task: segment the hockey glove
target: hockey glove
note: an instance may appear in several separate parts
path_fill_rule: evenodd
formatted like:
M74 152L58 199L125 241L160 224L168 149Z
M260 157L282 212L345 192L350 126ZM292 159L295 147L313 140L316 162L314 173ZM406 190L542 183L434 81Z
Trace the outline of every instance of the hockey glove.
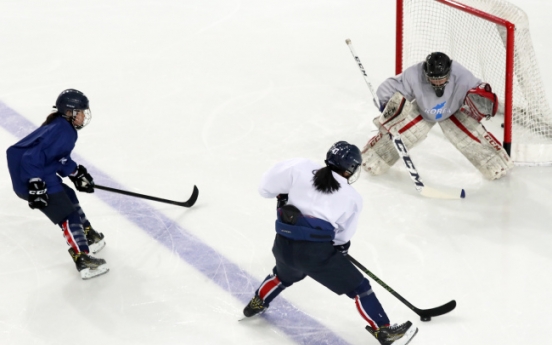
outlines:
M42 209L48 206L48 202L49 196L48 198L46 183L39 178L34 178L29 180L28 185L28 204L31 209Z
M498 109L498 99L496 94L492 92L492 88L488 83L483 83L478 86L469 90L464 101L465 106L467 106L469 110L468 115L476 120L480 122L484 118L488 120L495 115Z
M283 206L287 204L288 198L288 194L280 194L276 196L277 200L277 208L281 208Z
M94 192L94 182L92 176L88 173L86 168L82 165L78 165L76 171L69 175L69 177L74 184L77 190L81 192L92 193Z
M337 251L341 252L341 254L345 256L346 255L348 254L348 250L351 244L351 242L349 241L341 245L334 245L334 247Z

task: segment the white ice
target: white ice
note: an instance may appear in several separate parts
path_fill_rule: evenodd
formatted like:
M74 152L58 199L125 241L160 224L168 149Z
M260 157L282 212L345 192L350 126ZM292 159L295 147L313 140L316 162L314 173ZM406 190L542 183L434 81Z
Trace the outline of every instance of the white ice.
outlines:
M174 200L186 200L196 184L201 192L197 204L190 209L99 191L91 195L79 193L80 201L94 227L106 234L107 247L97 255L106 259L112 271L91 281L82 281L70 259L60 230L14 195L4 159L0 171L0 345L87 344L378 344L366 331L352 301L306 279L283 292L263 318L238 322L243 306L275 264L271 253L275 201L263 199L255 191L261 174L278 160L300 156L322 161L330 144L343 139L361 146L372 136L374 111L370 95L344 42L349 37L375 84L394 73L394 0L306 0L68 1L0 1L0 64L1 146L5 149L42 122L62 89L79 88L90 97L93 120L80 134L73 158L90 168L97 183ZM466 200L442 201L420 198L400 164L376 179L365 174L354 186L364 196L365 208L349 253L414 305L427 309L455 299L459 307L449 314L423 324L413 312L372 280L372 286L393 322L413 321L420 329L412 344L488 345L549 344L552 279L551 168L517 168L503 180L487 182L434 127L428 139L411 153L424 180L435 185L466 188ZM552 96L551 1L515 0L529 15L533 40L547 94ZM499 129L500 118L488 127Z

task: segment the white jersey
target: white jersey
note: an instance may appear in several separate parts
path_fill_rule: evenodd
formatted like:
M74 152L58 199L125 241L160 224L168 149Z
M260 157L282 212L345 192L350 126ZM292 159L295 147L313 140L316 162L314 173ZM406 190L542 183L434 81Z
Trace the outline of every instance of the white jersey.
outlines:
M340 245L349 241L356 231L359 217L363 204L361 195L339 174L332 172L334 177L339 183L341 187L338 191L328 194L317 191L313 185L314 172L322 167L321 165L309 160L301 158L296 158L278 163L264 174L258 189L262 197L269 198L274 198L279 194L288 194L288 204L294 205L305 215L309 215L327 221L333 225L336 231L334 245Z
M382 83L378 88L376 92L381 104L386 104L395 92L399 92L409 101L415 101L423 118L428 121L433 122L443 121L451 116L463 106L465 97L468 91L482 83L482 81L474 76L471 72L457 62L452 61L450 77L448 83L445 87L443 96L437 97L434 91L426 77L423 68L423 62L410 67L397 76L389 78Z

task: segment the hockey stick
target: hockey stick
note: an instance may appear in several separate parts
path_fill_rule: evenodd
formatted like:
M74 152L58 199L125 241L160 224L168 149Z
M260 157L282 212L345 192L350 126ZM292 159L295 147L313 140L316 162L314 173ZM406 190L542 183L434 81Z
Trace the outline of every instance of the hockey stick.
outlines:
M424 197L443 199L456 199L465 198L465 189L447 191L434 188L428 186L423 183L419 174L407 150L406 146L397 130L393 132L389 132L390 137L394 144L395 149L401 157L409 173L409 174L415 185L416 190ZM349 48L351 53L356 61L366 83L372 95L374 104L379 111L380 108L380 103L378 98L367 75L363 66L355 52L350 39L346 39L345 41Z
M194 205L198 197L199 192L197 187L194 185L193 192L191 196L187 201L183 202L179 202L160 198L141 194L122 190L104 186L95 184L94 188L107 191L126 195L141 198L159 202L171 204L188 208Z
M348 259L356 266L374 280L418 315L420 316L421 321L430 321L432 317L439 316L450 312L455 309L457 301L453 300L443 305L434 308L428 309L420 309L414 306L395 291L371 272L352 257L349 255L347 255Z
M361 62L359 58L356 54L352 45L352 43L350 39L346 39L346 41L345 41L349 48L353 57L357 63L360 70L369 89L372 95L373 101L375 106L379 109L380 107L379 99L378 99L376 94L369 79Z
M394 135L390 133L389 134L394 144L396 150L400 155L407 170L411 178L415 185L416 190L423 196L431 198L448 199L454 199L465 198L465 189L446 191L437 189L427 186L423 183L419 174L414 164L402 139L398 133Z

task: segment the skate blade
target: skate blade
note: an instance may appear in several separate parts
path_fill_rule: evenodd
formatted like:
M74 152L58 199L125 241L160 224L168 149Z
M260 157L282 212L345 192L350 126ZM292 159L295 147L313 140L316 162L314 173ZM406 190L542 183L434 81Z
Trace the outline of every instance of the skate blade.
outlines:
M109 269L106 265L102 265L94 269L87 268L80 271L81 277L84 280L88 280L106 273L110 270Z
M249 316L242 315L241 318L238 319L238 321L241 321L251 319L255 319L259 317L261 315L266 312L266 309L258 313L248 317Z
M106 243L103 239L98 242L91 245L89 245L89 251L93 254L95 254L102 250L105 247Z
M416 326L412 325L405 333L404 336L394 342L393 341L393 345L404 345L408 344L417 333L418 330Z

